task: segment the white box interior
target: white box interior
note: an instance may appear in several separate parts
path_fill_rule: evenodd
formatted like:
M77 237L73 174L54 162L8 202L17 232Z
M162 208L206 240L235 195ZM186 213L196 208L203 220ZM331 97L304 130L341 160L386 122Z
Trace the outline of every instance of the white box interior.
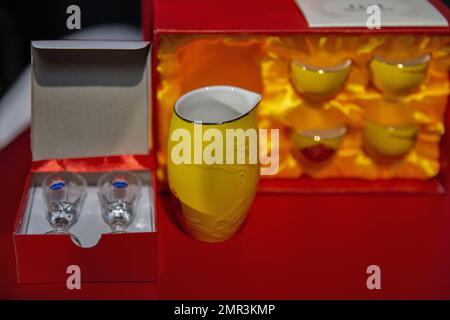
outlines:
M80 240L82 247L92 247L96 245L100 239L101 235L112 232L110 228L103 219L101 212L101 208L97 192L97 181L102 173L80 173L88 182L87 195L81 209L78 219L69 230L72 233ZM42 181L46 174L36 172L33 176L29 192L26 208L23 216L22 223L18 231L19 234L44 234L53 229L47 219L47 211L43 195L43 191L41 185ZM140 177L142 184L141 194L137 206L136 216L133 221L127 228L128 232L155 232L154 209L154 196L151 182L151 173L147 172L135 172Z

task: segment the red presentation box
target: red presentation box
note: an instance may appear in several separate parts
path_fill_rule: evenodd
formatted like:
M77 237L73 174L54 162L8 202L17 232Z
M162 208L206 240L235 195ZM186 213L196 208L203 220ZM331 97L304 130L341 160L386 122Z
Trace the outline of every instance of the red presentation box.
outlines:
M150 86L148 73L150 69L150 42L137 41L38 41L32 43L32 122L31 127L33 160L31 164L17 215L14 235L14 241L17 266L17 279L19 283L65 283L70 273L67 268L73 264L81 268L81 282L156 281L156 191L153 156L150 137ZM81 247L74 243L69 235L46 235L52 228L46 220L46 213L40 185L44 176L52 172L64 170L76 172L85 177L88 183L87 194L78 221L69 229L81 242ZM135 219L130 226L127 233L113 235L106 223L102 220L96 185L100 173L123 169L139 174L143 186Z
M171 90L169 75L174 79L175 67L171 68L166 56L172 45L182 45L197 37L219 39L224 36L231 39L235 37L304 36L346 36L357 35L373 37L389 35L448 37L450 33L448 22L450 15L448 8L440 0L431 0L430 4L441 14L441 24L428 21L430 26L425 26L424 22L417 19L408 23L373 29L361 26L325 25L312 27L294 0L273 1L269 0L255 1L220 0L202 1L158 0L151 1L143 0L143 33L146 40L153 40L154 44L153 65L154 119L158 119L158 123L155 127L155 145L158 155L159 168L164 167L165 161L164 141L166 141L166 122L169 106L161 106L162 96ZM387 179L362 179L355 177L315 179L305 176L290 178L279 177L260 180L259 190L263 192L312 193L323 193L323 200L327 201L328 195L345 193L356 197L360 194L372 193L381 199L393 193L425 196L431 202L438 201L443 211L444 197L448 199L446 191L450 182L448 172L448 160L450 156L450 136L447 129L439 144L439 172L428 178L414 179L402 177L395 177ZM245 73L233 78L229 76L220 77L220 72L227 73L222 70L214 70L214 65L199 72L190 85L188 77L184 80L180 94L199 86L221 84L230 84L253 89L251 79L247 81ZM180 75L184 73L192 75L191 70L201 63L200 57L192 65L186 64ZM448 111L442 119L444 128L450 128L450 117ZM252 57L248 52L243 52L241 60L249 59L249 64ZM187 50L180 51L176 57L188 55ZM175 101L176 92L171 92L168 96ZM222 57L221 62L226 65L227 57ZM149 26L153 20L153 31ZM164 69L168 70L163 77Z

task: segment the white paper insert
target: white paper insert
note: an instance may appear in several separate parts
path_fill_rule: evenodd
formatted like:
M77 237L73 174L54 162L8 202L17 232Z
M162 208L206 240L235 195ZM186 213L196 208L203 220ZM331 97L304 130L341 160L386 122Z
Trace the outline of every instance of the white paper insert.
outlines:
M376 3L380 8L380 17L381 27L411 27L415 26L430 27L447 27L448 23L445 17L430 3L426 0L324 0L295 0L297 4L303 13L310 27L367 27L367 22L370 16L367 12L367 7Z

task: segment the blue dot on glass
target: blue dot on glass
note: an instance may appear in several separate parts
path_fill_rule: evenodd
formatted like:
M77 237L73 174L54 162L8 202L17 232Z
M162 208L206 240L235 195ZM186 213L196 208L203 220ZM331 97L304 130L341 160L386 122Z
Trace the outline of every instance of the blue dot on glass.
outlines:
M115 181L111 184L116 188L120 188L119 189L125 188L129 185L128 184L126 181L120 180L119 181Z
M58 190L64 187L65 186L65 182L63 181L55 181L57 182L54 182L50 185L50 189L54 191L57 190Z

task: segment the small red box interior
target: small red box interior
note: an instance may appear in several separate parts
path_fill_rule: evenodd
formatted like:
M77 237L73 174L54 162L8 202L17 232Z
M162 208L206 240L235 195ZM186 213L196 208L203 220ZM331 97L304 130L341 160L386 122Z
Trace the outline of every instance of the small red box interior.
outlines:
M17 266L17 279L19 283L66 283L68 275L66 271L68 266L73 265L79 266L83 273L82 278L84 282L129 281L156 281L156 232L137 232L121 234L103 234L95 246L88 248L83 248L76 245L68 235L57 235L23 234L17 232L20 228L24 215L33 174L43 172L65 170L83 172L89 172L117 170L144 170L151 173L151 182L152 192L156 195L156 187L153 166L152 156L118 156L95 158L55 160L33 162L24 185L23 193L16 219L14 238ZM127 162L122 159L137 159L136 163ZM155 202L157 197L153 196Z

